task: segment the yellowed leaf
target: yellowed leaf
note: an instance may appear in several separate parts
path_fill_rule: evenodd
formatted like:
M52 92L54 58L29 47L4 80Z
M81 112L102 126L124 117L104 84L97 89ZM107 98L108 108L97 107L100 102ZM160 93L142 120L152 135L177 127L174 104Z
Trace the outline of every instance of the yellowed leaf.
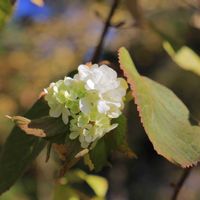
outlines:
M170 56L176 64L185 70L192 71L194 73L195 73L200 76L200 58L193 50L186 46L181 47L176 53L175 51L169 42L165 42L164 41L163 46L166 51Z

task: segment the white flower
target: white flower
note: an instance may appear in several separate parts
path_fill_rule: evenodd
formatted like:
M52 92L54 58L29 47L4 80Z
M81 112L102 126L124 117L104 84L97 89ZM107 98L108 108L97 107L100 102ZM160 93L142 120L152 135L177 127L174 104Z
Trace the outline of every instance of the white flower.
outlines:
M75 139L78 137L81 144L82 148L88 148L89 145L95 142L99 139L103 137L106 133L111 131L112 130L117 127L118 124L111 124L111 119L107 117L107 116L97 112L95 113L93 113L89 116L87 116L83 114L80 115L75 117L70 123L70 132L71 130L70 136L69 134L70 139Z
M100 92L101 93L111 90L117 87L118 87L119 83L115 80L117 80L117 73L112 69L105 65L101 65L99 68L97 64L95 64L89 67L86 65L80 65L78 68L78 74L73 78L84 81L86 84L85 86L87 90L96 90Z
M117 78L117 76L116 72L112 69L105 65L101 65L99 68L97 64L96 64L89 67L86 65L81 65L77 68L79 73L73 77L78 80L81 80L85 82L85 88L90 91L96 91L99 97L97 104L98 111L101 113L107 114L108 116L112 118L116 118L120 115L124 105L123 103L123 99L126 93L128 86L125 80L121 78ZM91 108L91 103L90 103L84 99L81 103L81 109L88 112Z
M45 98L47 101L50 108L49 115L52 117L60 117L62 114L62 119L65 124L69 123L68 122L68 118L71 114L71 113L75 114L79 112L80 112L79 105L79 97L85 96L84 95L85 90L84 88L84 84L81 82L73 79L69 77L65 77L65 79L63 80L59 80L59 81L55 83L51 83L49 87L45 89L44 90L46 94Z
M63 98L61 94L62 93L60 89L63 85L64 84L62 80L59 81L55 83L51 83L49 87L50 88L48 88L44 90L46 94L45 98L47 101L50 108L49 115L52 117L58 117L62 115L62 119L65 124L69 123L68 122L68 118L70 113L67 107L65 106Z
M81 64L78 68L78 73L73 78L65 77L64 80L60 80L55 83L51 83L49 87L44 90L46 94L45 98L50 108L49 115L56 118L61 116L64 123L69 124L71 132L69 136L71 140L78 138L82 148L92 148L100 138L113 129L117 127L117 124L112 124L110 119L119 117L124 106L123 100L128 86L125 80L121 78L117 78L117 73L112 69L105 65L98 66L96 63L90 67ZM69 115L71 120L69 122Z

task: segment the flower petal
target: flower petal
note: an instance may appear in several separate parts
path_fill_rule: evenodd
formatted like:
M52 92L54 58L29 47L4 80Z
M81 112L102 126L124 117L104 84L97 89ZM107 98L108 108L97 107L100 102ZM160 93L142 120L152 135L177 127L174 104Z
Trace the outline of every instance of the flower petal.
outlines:
M81 99L80 99L79 103L79 107L82 112L86 114L88 114L91 110L91 104L88 100L87 98L83 98Z
M69 136L70 140L71 138L72 140L77 138L80 134L79 132L71 132Z
M65 124L68 124L69 118L70 113L68 109L64 108L62 111L62 119Z
M88 81L87 79L86 85L86 89L90 90L94 90L95 88L95 84L90 78Z
M56 105L55 106L55 107L50 108L49 114L51 117L55 117L56 118L60 116L62 111L62 105L58 104Z
M99 100L97 105L98 109L99 112L102 113L106 114L106 112L111 108L107 105L106 101L103 100Z

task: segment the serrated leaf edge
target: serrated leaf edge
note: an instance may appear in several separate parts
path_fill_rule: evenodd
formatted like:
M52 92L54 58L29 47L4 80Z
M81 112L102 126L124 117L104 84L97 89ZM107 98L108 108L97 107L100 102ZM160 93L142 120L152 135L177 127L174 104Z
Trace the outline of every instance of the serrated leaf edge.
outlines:
M127 81L130 85L133 97L134 97L134 101L136 105L137 109L140 119L140 120L145 131L147 134L146 128L145 128L141 113L141 109L137 95L136 87L134 82L131 80L130 79L126 71L125 69L124 71L125 66L122 64L121 59L121 55L120 57L121 51L122 49L126 47L121 47L120 49L119 47L118 54L118 60L120 65L120 69L123 71L124 75L127 79ZM181 165L175 161L171 159L166 156L163 156L163 154L159 152L159 151L155 146L153 142L151 142L155 151L160 155L163 157L167 158L170 161L184 168L188 168L196 166L200 161L197 161L193 163L190 164L192 165ZM148 137L150 140L151 141L150 137L148 135ZM143 76L139 77L142 78L142 77Z

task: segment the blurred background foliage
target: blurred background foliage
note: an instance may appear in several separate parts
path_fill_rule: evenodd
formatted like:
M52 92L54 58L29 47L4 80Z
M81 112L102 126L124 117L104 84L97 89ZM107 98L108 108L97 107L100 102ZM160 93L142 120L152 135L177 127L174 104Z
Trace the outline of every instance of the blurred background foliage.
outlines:
M97 44L112 2L108 0L70 0L46 0L43 5L42 0L18 0L13 9L13 14L9 19L1 13L5 11L10 12L10 8L6 10L0 10L0 15L5 17L0 23L7 21L0 34L0 146L2 145L13 125L3 116L10 115L23 114L37 98L40 93L50 82L66 75L80 64L90 61L94 50ZM106 37L104 49L101 59L110 61L118 67L117 60L117 49L122 46L126 46L132 54L139 71L143 74L171 88L183 101L187 105L195 119L200 119L200 77L196 74L179 68L162 47L163 41L168 41L176 51L183 46L189 46L198 56L200 52L200 2L196 0L151 0L122 0L112 20L112 25ZM173 190L173 186L183 171L156 154L145 133L139 120L135 105L131 101L126 112L128 119L128 140L132 149L138 154L138 159L130 160L125 159L121 154L115 154L110 157L112 166L108 166L98 174L107 179L103 179L105 192L108 179L109 188L105 199L124 200L128 199L137 200L169 200ZM84 192L89 192L89 199L99 195L91 185L75 186L73 181L61 180L61 186L54 191L55 179L55 171L60 169L56 157L45 164L45 153L44 151L12 189L0 198L2 200L36 200L63 199L64 193L74 194L64 199L86 199ZM188 179L179 196L179 200L200 200L200 168L196 167ZM77 178L87 183L85 172L80 171L71 178ZM94 177L97 189L102 187ZM80 163L79 167L88 172ZM66 186L63 190L63 185L69 182ZM56 199L55 195L62 195ZM79 192L82 187L83 193Z

